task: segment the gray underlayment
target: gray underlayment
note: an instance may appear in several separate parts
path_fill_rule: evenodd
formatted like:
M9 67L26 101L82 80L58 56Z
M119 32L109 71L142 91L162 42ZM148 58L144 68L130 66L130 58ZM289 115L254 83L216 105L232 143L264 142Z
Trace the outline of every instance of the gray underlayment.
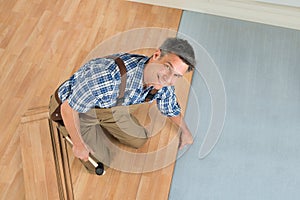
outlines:
M199 13L184 11L179 30L180 34L191 41L196 48L197 59L198 63L194 75L185 118L196 140L192 146L179 152L170 193L169 199L174 200L294 200L300 199L300 31Z

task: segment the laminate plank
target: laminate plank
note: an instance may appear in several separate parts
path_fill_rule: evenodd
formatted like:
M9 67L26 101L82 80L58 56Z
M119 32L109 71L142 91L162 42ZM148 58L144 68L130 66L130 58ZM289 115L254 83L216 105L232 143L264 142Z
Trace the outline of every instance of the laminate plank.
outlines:
M58 199L59 195L57 182L54 163L51 142L49 131L48 122L47 118L37 121L36 120L21 124L20 131L20 140L22 159L23 173L24 177L25 195L26 199ZM36 117L35 115L32 116Z

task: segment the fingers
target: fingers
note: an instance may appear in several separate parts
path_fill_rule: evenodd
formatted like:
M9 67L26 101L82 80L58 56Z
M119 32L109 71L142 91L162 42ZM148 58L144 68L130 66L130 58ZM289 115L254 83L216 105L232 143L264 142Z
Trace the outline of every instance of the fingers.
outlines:
M80 160L82 160L86 162L88 161L88 157L85 157Z
M179 139L179 150L181 150L187 145L191 145L193 142L193 138L191 137L187 137L183 135L181 135L181 137Z
M181 150L187 145L193 144L191 143L186 143L182 142L179 147L179 150Z
M89 152L89 153L94 154L94 152L88 145L87 148Z
M88 148L84 146L73 146L73 148L72 148L74 156L84 161L88 161L89 154L90 152Z
M184 146L184 145L181 144L179 147L179 150L182 150Z

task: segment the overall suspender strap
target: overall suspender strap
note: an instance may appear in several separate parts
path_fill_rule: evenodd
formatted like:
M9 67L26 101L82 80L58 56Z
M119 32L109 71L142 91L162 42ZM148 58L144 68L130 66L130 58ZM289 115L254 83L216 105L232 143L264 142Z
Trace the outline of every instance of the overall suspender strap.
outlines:
M154 96L157 92L159 90L155 89L151 89L153 90L150 90L145 99L145 102L149 102L150 101L154 98Z
M117 98L117 106L120 106L124 101L125 90L126 86L126 82L127 78L126 73L127 72L126 67L122 59L118 57L111 56L107 56L106 58L113 59L115 59L114 60L118 67L121 75L121 83L119 87L119 96Z
M119 95L117 99L117 105L119 106L124 102L124 98L126 85L126 81L127 79L126 74L127 72L126 67L122 59L118 57L110 56L105 57L107 58L114 59L116 64L118 65L120 71L121 77L121 83L119 87ZM147 95L145 99L145 102L147 102L151 101L154 97L154 95L159 91L156 89L152 89Z

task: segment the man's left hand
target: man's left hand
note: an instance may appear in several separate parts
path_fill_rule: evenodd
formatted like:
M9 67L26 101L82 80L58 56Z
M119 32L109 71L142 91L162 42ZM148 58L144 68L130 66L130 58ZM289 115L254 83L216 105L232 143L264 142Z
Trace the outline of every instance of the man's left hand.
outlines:
M189 130L185 130L187 131L182 131L181 135L180 136L179 150L181 150L185 147L183 146L189 145L193 143L193 137Z

